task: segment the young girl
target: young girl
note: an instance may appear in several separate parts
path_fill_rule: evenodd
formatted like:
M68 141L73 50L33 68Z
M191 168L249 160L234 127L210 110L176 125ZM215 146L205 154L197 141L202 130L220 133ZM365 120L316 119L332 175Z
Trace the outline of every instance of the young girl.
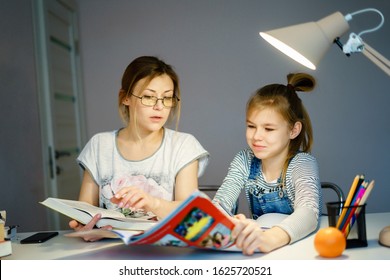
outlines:
M79 199L103 208L118 208L125 213L132 213L140 209L146 212L151 212L159 217L164 217L169 213L183 200L198 188L198 176L202 175L208 163L209 154L192 135L172 130L164 127L170 117L176 117L176 128L178 124L180 109L180 97L179 80L177 75L171 66L155 57L144 56L136 59L128 65L123 75L121 88L119 92L119 112L125 124L123 128L114 131L99 133L92 137L78 157L78 161L84 172ZM69 222L70 227L76 230L87 230L93 228L101 216L97 215L86 226L73 221ZM90 241L97 240L92 237L83 239Z
M246 219L243 214L236 215L234 220L236 224L233 233L238 247L242 249L244 254L252 255L255 251L268 252L301 239L317 229L319 224L321 192L318 167L316 159L310 153L313 137L310 119L296 91L311 91L315 85L315 79L306 73L288 74L288 85L274 84L265 86L257 91L249 100L247 104L246 121L246 137L249 148L238 153L231 164L227 175L215 196L214 201L224 205L230 211L234 208L241 190L244 189L252 215L252 219ZM282 213L287 214L286 218L279 224L267 230L262 230L255 220L264 213Z

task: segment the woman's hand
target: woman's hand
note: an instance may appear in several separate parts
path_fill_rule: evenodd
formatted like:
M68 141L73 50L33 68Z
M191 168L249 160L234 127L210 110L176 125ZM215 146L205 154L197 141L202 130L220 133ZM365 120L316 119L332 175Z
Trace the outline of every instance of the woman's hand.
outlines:
M237 248L242 249L243 253L247 255L251 255L257 250L264 253L267 253L275 249L283 246L289 243L290 239L289 235L285 231L278 227L274 227L270 229L262 229L255 221L250 219L246 219L244 215L236 215L234 220L235 226L233 230L232 235L236 240L236 244Z
M88 224L84 225L80 223L75 220L70 221L69 224L70 228L74 229L76 231L85 231L92 230L96 225L96 224L99 220L101 218L101 214L98 214L94 216ZM84 241L88 241L91 242L96 241L101 239L101 237L97 237L92 234L91 235L85 236L83 237ZM105 226L100 228L105 229L111 230L113 228L110 226Z
M125 187L119 190L110 201L114 203L120 208L128 208L143 209L149 212L154 212L159 207L160 203L159 199L150 195L144 191L136 187L130 186L132 187Z

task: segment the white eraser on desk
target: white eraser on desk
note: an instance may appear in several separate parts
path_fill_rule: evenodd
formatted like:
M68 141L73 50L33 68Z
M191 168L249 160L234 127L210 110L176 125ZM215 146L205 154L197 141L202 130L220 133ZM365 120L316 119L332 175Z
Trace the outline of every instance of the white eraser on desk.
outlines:
M379 236L379 244L384 245L382 246L390 247L390 226L387 226L381 230Z

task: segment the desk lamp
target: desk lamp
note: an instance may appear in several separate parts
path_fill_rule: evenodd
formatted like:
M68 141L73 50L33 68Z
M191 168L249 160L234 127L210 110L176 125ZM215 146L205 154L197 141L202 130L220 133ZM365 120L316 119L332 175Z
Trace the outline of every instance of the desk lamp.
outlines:
M384 21L384 17L382 13L376 9L368 8L351 13L344 16L339 12L336 12L315 22L304 23L259 33L261 37L285 54L310 69L315 70L316 66L323 57L333 43L337 44L348 57L353 53L362 53L386 73L390 76L390 61L388 60L362 40L361 36L366 33L375 31L382 27ZM359 34L351 33L346 44L342 44L339 38L350 28L348 23L354 16L366 12L375 12L379 14L381 18L381 22L377 27L360 32Z

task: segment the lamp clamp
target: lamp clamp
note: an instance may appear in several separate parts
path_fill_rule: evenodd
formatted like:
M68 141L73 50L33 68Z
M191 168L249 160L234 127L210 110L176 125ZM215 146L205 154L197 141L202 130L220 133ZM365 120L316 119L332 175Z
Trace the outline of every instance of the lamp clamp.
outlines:
M344 44L342 49L345 54L349 54L358 52L362 52L364 48L364 44L361 38L357 34L353 33L351 33L349 37L349 39L346 44Z
M362 40L357 34L353 33L351 33L349 37L349 39L346 44L343 45L338 36L334 41L334 42L348 57L353 53L362 52L364 49L364 44Z

